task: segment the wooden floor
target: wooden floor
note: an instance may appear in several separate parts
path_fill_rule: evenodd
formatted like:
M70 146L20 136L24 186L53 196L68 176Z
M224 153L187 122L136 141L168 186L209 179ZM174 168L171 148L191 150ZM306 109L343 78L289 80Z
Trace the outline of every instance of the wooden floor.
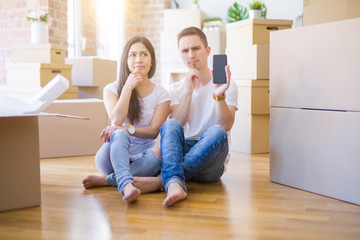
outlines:
M269 182L269 155L248 155L233 152L227 171L220 181L210 184L188 183L189 198L170 208L161 207L166 193L160 192L142 195L136 203L128 205L124 204L116 188L107 187L85 190L80 183L85 175L98 173L91 156L49 159L41 159L41 173L42 205L38 207L10 211L0 213L0 239L141 239L222 239L317 239L342 239L360 239L360 207L355 205L307 192Z

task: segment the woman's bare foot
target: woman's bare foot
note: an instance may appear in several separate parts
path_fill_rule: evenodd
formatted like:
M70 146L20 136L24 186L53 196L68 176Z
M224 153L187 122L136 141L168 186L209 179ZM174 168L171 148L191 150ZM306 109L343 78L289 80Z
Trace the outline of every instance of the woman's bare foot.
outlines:
M82 182L83 186L87 189L92 187L109 186L109 185L107 181L107 177L106 175L100 176L90 175L86 177L82 180Z
M141 193L140 190L135 187L132 183L127 183L129 184L126 184L123 190L123 194L124 196L123 198L124 202L129 203L135 202L137 200Z
M187 195L187 194L181 186L177 183L171 183L168 188L167 192L167 196L163 203L163 206L168 207L172 206L174 204L179 201L186 199Z
M156 191L160 190L163 186L159 178L157 177L133 177L133 180L136 188L138 188L141 192L142 193L147 193Z

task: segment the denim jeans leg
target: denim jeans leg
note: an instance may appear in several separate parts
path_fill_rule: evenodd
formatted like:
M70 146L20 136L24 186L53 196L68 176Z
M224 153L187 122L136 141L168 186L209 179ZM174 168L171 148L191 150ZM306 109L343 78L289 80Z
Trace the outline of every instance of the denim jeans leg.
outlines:
M109 174L114 172L111 162L110 157L110 144L109 142L105 142L97 152L95 156L95 163L100 173L105 174Z
M184 151L183 153L184 145L184 135L183 128L181 124L178 120L174 119L169 119L160 127L161 141L161 146L162 166L161 170L162 176L164 183L164 188L166 192L170 183L175 182L182 186L185 191L186 191L185 179L184 174L183 161Z
M209 182L218 180L221 176L223 172L225 159L228 153L228 143L227 134L223 127L218 125L214 125L207 130L201 137L198 141L186 154L184 158L185 181L191 180L196 181Z
M123 193L124 186L128 183L133 183L133 177L130 173L130 169L129 164L130 166L129 151L130 141L128 132L124 130L120 129L113 132L110 138L110 158L114 171L117 185L119 193ZM108 181L109 183L109 176Z

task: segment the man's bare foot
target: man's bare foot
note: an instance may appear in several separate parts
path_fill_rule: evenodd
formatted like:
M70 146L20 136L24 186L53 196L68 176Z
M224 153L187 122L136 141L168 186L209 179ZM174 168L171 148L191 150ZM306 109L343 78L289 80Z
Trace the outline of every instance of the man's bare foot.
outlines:
M83 186L87 189L92 187L109 186L109 185L107 181L107 177L106 175L100 176L90 175L86 177L82 180L82 182Z
M163 203L163 206L168 207L172 206L174 204L179 201L186 199L187 195L187 194L181 186L177 183L171 183L168 188L167 192L167 196Z
M140 195L141 194L140 190L135 187L132 183L127 183L129 184L126 184L123 190L123 196L124 194L123 200L127 203L131 203L136 201Z
M142 193L147 193L156 191L160 190L163 186L159 178L157 177L133 177L133 180L136 188L138 188L141 192Z

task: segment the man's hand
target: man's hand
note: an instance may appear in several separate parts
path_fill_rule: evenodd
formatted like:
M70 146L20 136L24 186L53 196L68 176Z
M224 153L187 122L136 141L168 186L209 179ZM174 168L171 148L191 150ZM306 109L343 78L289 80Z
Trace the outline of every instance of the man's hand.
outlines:
M192 92L194 90L195 86L195 82L196 82L198 78L199 72L196 68L191 68L186 77L186 85L185 83L186 89L187 91Z
M226 76L227 82L224 84L215 84L215 88L214 93L215 95L220 96L224 95L226 90L229 88L230 84L231 77L230 66L228 65L226 66L225 67Z

